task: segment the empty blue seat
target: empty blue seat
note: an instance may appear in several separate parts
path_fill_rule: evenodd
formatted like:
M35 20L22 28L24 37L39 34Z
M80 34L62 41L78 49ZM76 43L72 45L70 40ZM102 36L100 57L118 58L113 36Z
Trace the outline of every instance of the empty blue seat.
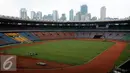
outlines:
M30 33L26 32L19 33L21 34L21 35L27 38L32 41L38 41L39 39L35 36Z
M9 43L7 44L11 44L20 43L7 36L2 33L0 33L0 35L1 39L2 39L7 42Z

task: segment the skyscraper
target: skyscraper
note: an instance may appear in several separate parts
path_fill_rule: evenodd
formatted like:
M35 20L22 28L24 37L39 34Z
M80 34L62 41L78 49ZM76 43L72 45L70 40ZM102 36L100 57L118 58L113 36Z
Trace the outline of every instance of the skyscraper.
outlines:
M81 11L81 15L84 15L88 13L88 9L87 5L82 5L81 8L80 13Z
M46 15L44 15L43 18L43 20L48 20L48 16Z
M103 20L106 18L106 7L104 5L102 8L101 6L100 13L100 19Z
M82 15L81 16L81 21L87 21L91 20L91 14L89 12L88 14Z
M85 15L85 20L87 21L91 20L91 14L89 13Z
M81 12L77 12L75 18L74 17L75 21L80 21L81 19Z
M59 20L59 17L58 12L59 11L55 10L53 12L53 20L55 21Z
M25 19L29 18L28 17L27 14L27 10L25 8L21 8L20 11L20 18Z
M39 11L37 13L37 18L38 20L42 20L42 13L43 12Z
M65 21L66 19L66 15L64 14L63 13L60 19L61 21Z
M85 21L85 16L87 15L81 15L81 21Z
M72 20L70 21L74 20L74 12L72 8L69 12L69 20Z
M53 20L53 18L52 14L48 14L47 19L49 20Z
M37 15L35 11L31 11L31 19L36 19L37 17Z

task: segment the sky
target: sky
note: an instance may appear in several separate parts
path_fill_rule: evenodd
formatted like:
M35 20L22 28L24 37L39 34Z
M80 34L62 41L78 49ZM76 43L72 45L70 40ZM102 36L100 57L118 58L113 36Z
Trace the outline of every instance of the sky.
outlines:
M88 7L88 13L91 13L92 16L95 16L99 18L100 16L100 8L103 6L107 7L106 8L106 16L109 17L118 18L122 18L130 16L130 0L0 0L0 15L14 16L18 17L20 16L20 12L19 12L21 8L26 8L28 12L28 16L30 16L30 11L40 11L44 14L42 15L52 14L53 9L54 10L58 10L58 11L60 17L62 13L65 13L68 19L69 14L69 10L73 9L74 10L74 14L76 14L76 12L80 11L80 6L84 4L86 4Z

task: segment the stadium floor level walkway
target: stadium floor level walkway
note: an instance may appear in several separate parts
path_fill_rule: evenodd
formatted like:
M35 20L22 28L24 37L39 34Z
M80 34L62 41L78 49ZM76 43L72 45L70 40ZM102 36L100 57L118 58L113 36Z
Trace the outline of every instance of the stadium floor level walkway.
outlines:
M83 65L66 68L60 69L45 70L40 70L42 69L38 70L17 70L17 72L0 72L3 73L106 73L110 71L114 65L115 61L117 60L121 53L124 49L126 47L127 43L123 42L112 41L117 43L113 45L113 46L106 50L102 53L96 57L91 61Z

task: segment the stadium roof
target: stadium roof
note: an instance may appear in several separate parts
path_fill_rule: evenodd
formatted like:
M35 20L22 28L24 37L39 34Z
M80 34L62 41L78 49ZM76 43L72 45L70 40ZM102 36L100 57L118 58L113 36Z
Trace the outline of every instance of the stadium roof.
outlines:
M123 20L102 20L88 21L51 21L37 20L23 19L16 17L2 16L0 16L0 21L4 22L7 21L5 22L10 22L23 23L38 23L51 24L74 24L72 23L77 24L90 24L88 23L93 24L98 23L96 24L101 23L130 23L130 20L126 19L126 20L121 19Z

